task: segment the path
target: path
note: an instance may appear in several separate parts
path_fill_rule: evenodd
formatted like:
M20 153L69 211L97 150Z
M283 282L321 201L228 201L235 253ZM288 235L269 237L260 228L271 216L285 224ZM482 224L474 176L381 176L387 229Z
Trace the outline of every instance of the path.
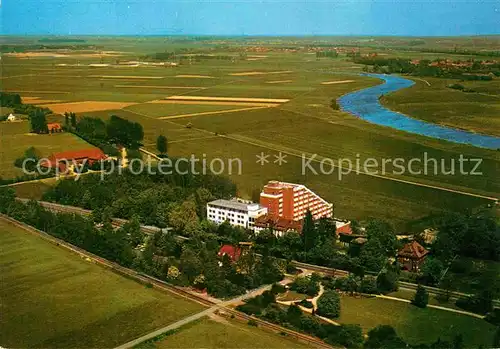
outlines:
M251 110L262 109L266 109L272 107L270 106L255 106L253 107L241 108L225 110L216 111L202 112L186 114L177 115L161 117L158 118L159 120L174 119L191 117L196 116L210 115L217 114L233 113L238 112Z
M449 308L441 306L428 304L427 307L456 313L470 316L475 317L480 319L484 319L484 317L485 316L474 313L456 309ZM407 303L411 303L411 301L410 300L393 297L389 296L381 295L376 295L377 298L379 298L397 301Z
M428 85L426 86L431 86L431 84L426 80L421 78L417 78L413 77L413 79L421 81L426 83Z
M317 310L317 302L319 298L323 295L324 291L324 287L321 282L319 285L320 291L319 289L318 295L311 299L310 300L313 305L313 308L316 312Z

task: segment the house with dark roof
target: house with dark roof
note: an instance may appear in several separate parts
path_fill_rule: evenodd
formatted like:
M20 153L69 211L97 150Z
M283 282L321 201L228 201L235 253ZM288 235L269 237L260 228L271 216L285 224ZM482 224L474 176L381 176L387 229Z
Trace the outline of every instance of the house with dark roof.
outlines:
M419 270L426 257L430 253L425 248L416 241L411 241L403 246L402 250L399 250L397 256L398 262L402 265L404 269L415 272Z

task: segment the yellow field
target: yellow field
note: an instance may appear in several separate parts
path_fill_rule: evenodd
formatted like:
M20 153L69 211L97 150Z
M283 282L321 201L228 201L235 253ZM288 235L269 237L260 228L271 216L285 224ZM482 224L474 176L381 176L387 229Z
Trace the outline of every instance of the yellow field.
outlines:
M340 81L331 81L323 82L320 84L324 85L327 85L340 84L354 82L354 80L342 80Z
M249 76L260 75L279 74L292 73L292 71L287 70L285 71L274 71L270 72L254 71L247 72L233 73L232 73L228 75L235 76Z
M276 103L263 103L241 102L234 101L234 102L210 101L205 101L173 100L155 100L148 103L159 104L183 104L204 105L237 106L260 107L272 107L279 105Z
M174 77L179 78L199 78L210 79L214 78L213 76L203 75L189 75L183 74L185 75L177 75Z
M293 80L279 80L275 81L268 81L265 83L269 84L273 84L288 83L293 82Z
M88 77L93 77L111 79L162 79L165 77L159 76L131 76L113 75L91 75Z
M137 103L112 102L106 101L84 101L82 102L74 102L54 104L50 104L50 109L55 113L62 114L65 112L72 112L76 113L87 112L122 109L123 107L131 106Z
M216 97L198 96L184 95L182 96L172 96L165 98L168 100L185 100L208 101L217 101L240 102L251 102L274 103L285 103L289 101L289 99L285 99L263 98L255 98L237 97L239 98L231 97Z
M24 104L39 104L58 103L63 101L61 100L40 99L42 98L40 97L22 97L22 100Z
M121 88L144 88L163 89L205 89L208 87L188 86L171 86L151 85L141 85L143 86L135 85L115 85L112 87Z

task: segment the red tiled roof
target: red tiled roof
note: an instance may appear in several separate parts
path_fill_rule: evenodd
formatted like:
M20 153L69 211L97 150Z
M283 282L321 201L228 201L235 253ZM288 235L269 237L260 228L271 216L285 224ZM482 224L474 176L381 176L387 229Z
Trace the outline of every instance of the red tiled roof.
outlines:
M255 222L255 226L263 228L272 228L276 230L285 232L291 230L295 230L299 232L302 230L302 221L298 221L287 219L280 217L274 219L266 215L257 218Z
M49 157L49 160L55 160L60 159L58 160L68 159L66 160L79 159L102 160L108 158L103 151L97 148L88 149L73 151L69 151L54 153Z
M103 160L107 158L106 154L101 150L97 148L92 148L90 149L81 150L75 151L68 151L64 152L54 153L47 158L47 159L42 161L40 165L45 167L50 168L58 167L60 171L64 171L66 167L63 160L72 161L80 161L85 159L89 160L89 164L94 163L92 162ZM63 161L60 163L58 162Z
M60 123L48 123L47 126L49 131L54 129L58 130L62 129L62 127Z
M218 253L219 257L220 256L228 255L231 260L231 261L235 262L236 261L240 258L242 251L239 247L237 247L230 245L223 245L220 249Z
M398 252L398 256L402 257L419 259L423 257L429 253L425 248L416 241L412 241L412 242L405 244L402 249Z
M339 234L349 235L353 234L353 233L350 222L341 226L336 229L336 233Z

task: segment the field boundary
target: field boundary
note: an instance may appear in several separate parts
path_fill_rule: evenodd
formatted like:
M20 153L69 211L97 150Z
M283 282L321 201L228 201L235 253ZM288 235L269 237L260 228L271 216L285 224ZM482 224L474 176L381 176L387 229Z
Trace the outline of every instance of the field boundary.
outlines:
M363 171L355 171L355 173L373 177L411 185L433 189L479 198L489 200L497 203L499 202L499 198L454 189L416 182L403 179L394 178L381 175L368 173ZM281 146L246 136L234 134L220 135L223 137L248 144L265 148L283 153L292 156L300 158L304 155L312 157L313 154L290 148L283 146ZM311 162L319 163L326 158L318 154L317 153L315 158L311 159ZM347 169L334 162L333 167L339 169Z
M204 112L185 114L176 115L160 117L158 118L159 120L174 119L190 117L199 116L218 114L223 114L239 112L244 111L262 109L270 108L272 107L262 106L255 106L253 107L241 108L225 110L215 111Z

